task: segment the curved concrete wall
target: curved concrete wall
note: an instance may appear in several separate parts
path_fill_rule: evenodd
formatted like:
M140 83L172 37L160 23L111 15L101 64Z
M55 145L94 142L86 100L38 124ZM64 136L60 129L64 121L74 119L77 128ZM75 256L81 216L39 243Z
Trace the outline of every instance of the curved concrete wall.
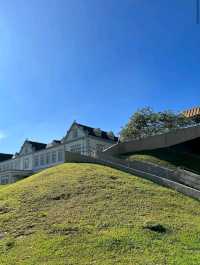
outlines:
M191 140L195 139L200 137L200 125L192 127L179 129L178 130L163 134L159 135L152 136L138 140L134 140L114 145L104 151L105 154L112 155L118 155L135 152L137 151L150 150L161 148L168 147L185 142Z

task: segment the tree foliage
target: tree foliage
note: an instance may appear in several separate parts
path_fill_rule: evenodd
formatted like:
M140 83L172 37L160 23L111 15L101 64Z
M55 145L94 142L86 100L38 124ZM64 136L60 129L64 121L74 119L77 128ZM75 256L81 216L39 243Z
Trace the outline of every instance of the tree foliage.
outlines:
M133 114L130 118L128 122L122 129L120 133L120 137L121 141L125 141L133 139L138 139L149 136L153 135L167 132L180 128L189 126L196 123L195 121L187 118L181 113L176 113L172 111L168 110L161 112L154 112L152 108L148 107L143 107L145 108L140 109Z

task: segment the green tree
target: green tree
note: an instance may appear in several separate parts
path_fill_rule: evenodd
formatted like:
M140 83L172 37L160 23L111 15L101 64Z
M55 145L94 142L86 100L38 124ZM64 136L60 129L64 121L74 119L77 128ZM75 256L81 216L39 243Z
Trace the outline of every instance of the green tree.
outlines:
M200 122L200 115L196 115L198 116L195 116L191 118L190 118L195 124L199 124Z
M157 119L157 114L153 112L152 108L148 107L147 107L140 109L133 114L129 120L129 121L122 129L120 133L120 137L122 141L135 138L141 138L147 135L151 135L156 129L157 127L157 123L158 117Z
M145 108L140 109L133 114L126 125L123 127L120 133L120 137L121 141L124 141L134 139L139 139L148 136L154 135L156 134L168 132L172 130L188 126L194 124L194 121L185 117L183 114L174 112L169 110L161 112L154 112L152 108L148 107L143 107Z

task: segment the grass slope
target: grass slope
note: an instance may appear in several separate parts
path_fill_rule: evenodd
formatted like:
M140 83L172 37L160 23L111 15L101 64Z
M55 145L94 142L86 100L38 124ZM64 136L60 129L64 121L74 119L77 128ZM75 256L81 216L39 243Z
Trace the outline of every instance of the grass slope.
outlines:
M161 148L163 149L151 150L143 151L128 155L122 157L124 158L132 160L133 159L145 161L161 165L167 167L172 168L181 167L191 171L193 171L200 174L200 156L192 154L180 152L174 150L169 148Z
M0 265L42 265L87 265L91 264L100 265L109 265L113 264L126 265L157 265L161 264L176 265L195 265L200 264L200 203L171 190L159 186L150 182L107 167L89 164L75 164L64 164L47 170L12 185L2 188L0 192ZM161 226L160 233L147 228L155 228Z

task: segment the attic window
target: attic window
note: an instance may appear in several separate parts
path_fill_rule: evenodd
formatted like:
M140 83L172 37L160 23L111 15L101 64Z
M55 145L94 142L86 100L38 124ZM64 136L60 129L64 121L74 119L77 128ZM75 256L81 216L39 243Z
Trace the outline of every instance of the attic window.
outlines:
M26 155L28 153L28 149L29 148L25 147L24 152Z
M72 133L72 137L75 138L79 137L78 136L78 130L77 129L73 129Z

